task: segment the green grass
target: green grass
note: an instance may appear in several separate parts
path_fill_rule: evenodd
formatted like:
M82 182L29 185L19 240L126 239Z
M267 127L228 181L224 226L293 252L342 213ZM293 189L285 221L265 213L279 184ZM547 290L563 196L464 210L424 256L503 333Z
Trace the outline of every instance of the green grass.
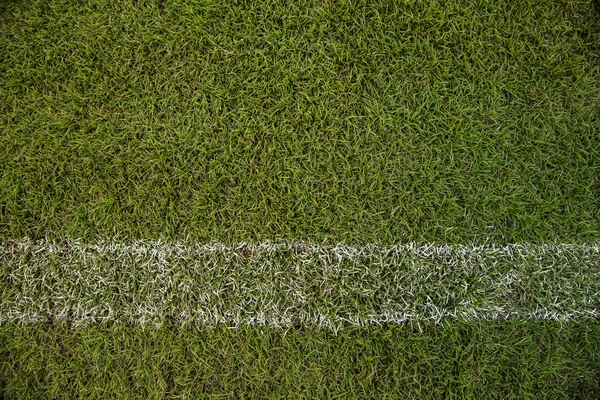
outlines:
M5 237L94 237L121 235L126 238L192 238L200 241L285 238L389 244L407 240L456 242L485 241L587 241L597 239L600 228L600 120L599 16L592 2L564 1L422 1L285 2L121 1L40 1L6 6L0 33L0 158L4 163L0 176L0 234Z
M445 243L598 243L600 236L600 6L597 0L296 1L107 0L0 1L0 243L29 237L34 240L185 240L191 243L281 240L388 246L409 241ZM125 325L123 321L72 328L48 318L47 324L0 323L0 395L6 398L291 397L322 398L347 397L600 398L600 329L596 321L500 320L480 323L452 320L422 325L423 331L400 325L329 331L307 326L281 329L219 326L202 331L172 325L154 329ZM0 268L4 297L14 289L5 261ZM32 290L47 290L39 272ZM578 289L591 291L598 286L583 282ZM594 275L597 261L585 265ZM32 267L27 259L18 267Z
M247 398L425 398L564 398L597 399L600 394L600 324L573 324L567 329L559 324L546 322L494 322L481 324L453 324L426 328L422 331L404 326L347 330L336 335L328 330L293 329L286 331L270 328L232 330L222 327L199 333L175 327L156 330L143 330L125 325L77 330L56 326L0 327L0 375L7 398Z

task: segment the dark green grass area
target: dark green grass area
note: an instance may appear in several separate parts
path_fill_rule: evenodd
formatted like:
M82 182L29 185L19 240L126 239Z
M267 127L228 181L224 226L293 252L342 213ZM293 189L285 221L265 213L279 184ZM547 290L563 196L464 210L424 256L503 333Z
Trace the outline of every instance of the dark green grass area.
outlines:
M597 239L600 231L600 58L599 14L592 1L374 1L252 2L107 0L103 1L46 1L5 3L0 33L0 236L13 238L122 236L128 238L179 238L231 240L284 238L389 243L411 240L456 242L485 241L587 241Z
M422 332L415 328L401 326L348 330L336 335L329 331L295 329L287 331L266 328L214 329L201 333L167 328L142 330L128 326L96 327L73 329L43 326L0 327L0 386L5 398L207 398L352 398L582 398L597 399L600 395L600 325L596 323L562 325L548 322L495 322L473 325L457 324L424 327Z

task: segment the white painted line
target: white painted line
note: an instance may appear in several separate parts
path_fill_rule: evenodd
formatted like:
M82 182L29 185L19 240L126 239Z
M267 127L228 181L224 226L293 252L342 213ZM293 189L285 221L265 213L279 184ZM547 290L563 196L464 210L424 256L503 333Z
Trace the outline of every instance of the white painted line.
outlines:
M312 244L298 241L268 241L228 245L221 243L198 244L186 242L139 241L126 243L106 239L89 244L74 240L61 242L23 240L0 243L0 323L24 323L55 320L66 321L74 325L123 321L144 325L170 323L186 325L268 325L285 327L308 323L334 330L346 325L362 325L437 322L444 320L547 319L563 321L600 317L600 244L566 244L456 245L425 243L410 243L387 247L373 245L357 246Z

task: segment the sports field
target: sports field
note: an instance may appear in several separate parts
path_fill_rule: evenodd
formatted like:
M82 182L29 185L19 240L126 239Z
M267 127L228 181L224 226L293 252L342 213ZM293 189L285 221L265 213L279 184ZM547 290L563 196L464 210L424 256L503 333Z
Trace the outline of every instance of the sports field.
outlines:
M582 0L319 1L97 0L0 1L0 398L36 398L600 398L600 2Z

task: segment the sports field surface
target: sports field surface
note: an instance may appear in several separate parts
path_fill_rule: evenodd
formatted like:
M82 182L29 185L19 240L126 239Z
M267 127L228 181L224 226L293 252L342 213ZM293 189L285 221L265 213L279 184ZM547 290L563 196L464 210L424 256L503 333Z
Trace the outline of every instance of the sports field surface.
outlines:
M600 398L600 2L584 0L314 1L88 0L0 1L0 397L9 399L170 398Z

